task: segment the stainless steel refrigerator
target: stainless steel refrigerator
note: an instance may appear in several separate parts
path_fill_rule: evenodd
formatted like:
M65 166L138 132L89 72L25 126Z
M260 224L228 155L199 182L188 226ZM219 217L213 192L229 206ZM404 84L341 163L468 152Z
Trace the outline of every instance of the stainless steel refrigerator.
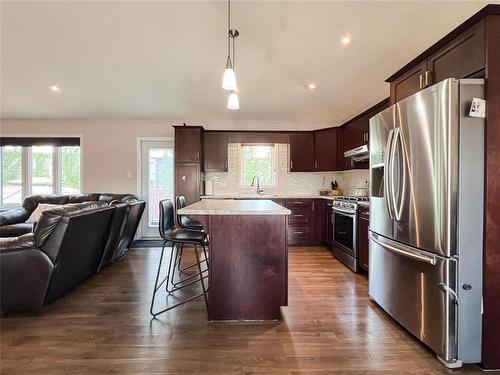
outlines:
M447 367L459 367L463 363L481 363L482 287L484 152L484 119L469 115L473 98L483 99L484 95L484 81L476 79L458 80L449 78L399 102L370 119L370 175L369 296L404 327L435 352L439 360Z

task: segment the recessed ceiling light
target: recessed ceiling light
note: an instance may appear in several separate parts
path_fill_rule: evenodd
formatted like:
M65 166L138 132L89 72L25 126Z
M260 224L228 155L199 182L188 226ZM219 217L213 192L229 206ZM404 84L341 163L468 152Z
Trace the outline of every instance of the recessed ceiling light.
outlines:
M52 85L51 87L50 85L50 90L53 92L59 92L61 91L60 87L59 87L56 85Z
M308 86L310 90L314 90L316 88L316 84L312 83L311 82Z
M341 40L342 44L347 45L352 42L352 37L349 35L346 35L342 36Z

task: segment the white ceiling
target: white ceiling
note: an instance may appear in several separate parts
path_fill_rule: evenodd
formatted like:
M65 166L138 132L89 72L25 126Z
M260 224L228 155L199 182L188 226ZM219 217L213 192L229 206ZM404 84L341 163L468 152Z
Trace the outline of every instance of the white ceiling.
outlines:
M83 1L79 2L1 1L1 117L33 117L164 118L172 120L223 121L234 120L291 121L338 124L388 96L389 88L384 80L414 57L484 6L484 1L453 2L395 1L318 2L308 1L233 1L233 26L242 32L236 43L236 64L241 110L232 112L225 108L227 93L220 88L226 57L226 1L167 1L149 2ZM340 39L345 32L353 35L353 42L347 47L341 46ZM61 93L50 93L49 86L55 84L61 87ZM318 86L313 92L307 88L312 81Z

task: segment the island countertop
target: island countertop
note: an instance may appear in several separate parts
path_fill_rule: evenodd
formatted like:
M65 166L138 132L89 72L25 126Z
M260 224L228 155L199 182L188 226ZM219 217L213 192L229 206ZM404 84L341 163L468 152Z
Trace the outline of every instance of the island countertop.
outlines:
M253 200L242 200L220 199L211 199L197 202L178 210L178 214L185 215L290 215L291 211L288 209L277 204L270 200L265 199Z

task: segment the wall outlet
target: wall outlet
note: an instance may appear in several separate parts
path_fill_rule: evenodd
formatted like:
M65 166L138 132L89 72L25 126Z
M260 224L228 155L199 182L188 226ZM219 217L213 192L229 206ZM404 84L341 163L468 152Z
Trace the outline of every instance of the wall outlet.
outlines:
M128 178L128 179L132 178L132 170L131 172L130 170L126 172L126 178Z

